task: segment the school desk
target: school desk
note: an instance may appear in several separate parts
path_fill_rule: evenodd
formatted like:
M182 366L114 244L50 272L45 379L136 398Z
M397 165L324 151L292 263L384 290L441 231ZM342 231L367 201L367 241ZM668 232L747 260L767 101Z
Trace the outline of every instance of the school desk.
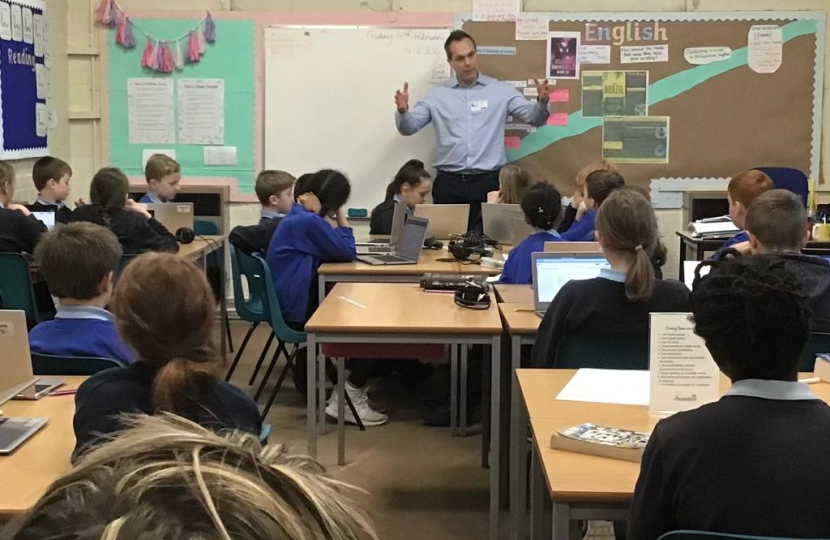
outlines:
M533 307L535 300L532 285L502 284L495 284L494 289L496 293L497 299L500 303L517 303L528 304Z
M528 417L534 436L531 474L530 539L539 539L543 537L545 508L550 500L553 506L552 540L568 540L569 520L623 520L627 518L628 509L639 473L640 464L636 463L550 449L550 437L553 432L586 422L641 431L651 432L660 417L650 415L647 406L560 401L555 398L575 374L577 370L535 369L522 369L515 372L523 403L519 421L522 430L526 430ZM526 485L511 483L511 502L511 539L524 538L524 496ZM826 402L830 402L830 383L810 384L814 393ZM511 467L526 467L526 437L519 453L513 456ZM731 382L721 375L721 395L728 389ZM802 373L799 378L806 378L812 374Z
M307 347L319 361L308 363L308 442L310 455L316 455L317 422L316 417L319 398L319 412L324 425L325 404L324 385L319 385L319 397L315 391L315 381L323 376L323 356L317 356L317 345L326 343L375 344L450 344L454 357L457 347L475 344L491 346L491 388L490 413L492 437L490 451L490 538L496 539L498 531L500 474L504 473L499 466L500 431L499 419L501 384L500 378L502 325L495 302L486 310L465 309L455 305L453 295L425 293L416 284L376 283L338 283L324 300L305 327L308 336ZM345 460L344 392L345 376L344 359L337 359L339 396L338 439L338 463L343 464ZM454 391L451 403L458 403Z
M0 492L0 517L8 519L31 508L45 492L52 483L71 471L70 457L75 445L75 439L72 420L74 413L74 395L48 396L36 401L10 401L0 406L5 417L41 417L50 419L46 425L9 456L0 456L0 476L3 480L3 488ZM87 377L63 377L67 383L57 390L76 389Z

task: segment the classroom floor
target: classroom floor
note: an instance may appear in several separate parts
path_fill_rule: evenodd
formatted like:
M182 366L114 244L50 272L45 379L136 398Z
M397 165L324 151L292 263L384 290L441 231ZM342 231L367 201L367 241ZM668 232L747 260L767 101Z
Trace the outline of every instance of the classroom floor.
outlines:
M318 437L318 458L334 477L363 489L367 494L358 494L358 500L368 509L381 540L410 540L414 538L429 538L435 540L480 540L488 536L489 471L480 466L480 425L474 425L467 438L451 437L448 428L424 427L419 415L424 395L432 390L429 386L406 390L401 389L398 376L394 375L372 383L371 399L387 407L390 420L387 425L360 432L357 427L347 426L346 466L336 465L337 440L333 422L329 434ZM306 451L306 427L305 398L295 389L289 375L265 421L273 427L270 443L283 443L300 454ZM256 387L247 385L269 330L262 325L253 335L231 380L236 385L254 395ZM239 346L247 329L247 323L231 322L234 345ZM592 527L590 537L605 539L613 538L606 527ZM271 382L259 401L261 408L265 405L278 373L275 369ZM501 538L507 538L507 513L503 510ZM229 355L228 366L234 357Z

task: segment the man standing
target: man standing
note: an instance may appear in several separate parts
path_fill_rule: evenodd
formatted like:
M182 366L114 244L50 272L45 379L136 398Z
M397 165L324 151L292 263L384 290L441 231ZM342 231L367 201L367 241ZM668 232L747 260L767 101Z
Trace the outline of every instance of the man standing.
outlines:
M395 100L397 110L396 123L398 131L405 136L412 135L432 121L437 134L437 172L433 188L433 201L438 204L470 203L470 225L479 217L481 203L486 201L488 192L499 189L498 174L506 159L504 144L505 123L508 115L522 122L535 126L543 126L548 118L549 89L547 80L537 81L538 102L529 102L514 87L486 76L479 72L475 41L470 35L460 30L454 30L444 44L448 62L456 76L443 85L430 90L424 98L410 109L409 104L408 83L404 83L403 90L396 91Z

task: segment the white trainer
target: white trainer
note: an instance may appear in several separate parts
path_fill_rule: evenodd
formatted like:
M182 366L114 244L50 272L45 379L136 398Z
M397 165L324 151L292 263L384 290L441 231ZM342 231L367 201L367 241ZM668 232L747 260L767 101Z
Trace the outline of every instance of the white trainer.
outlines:
M360 388L354 388L347 382L345 385L347 394L351 400L358 415L364 426L369 427L373 427L383 425L388 421L388 416L373 409L369 403L368 394L368 387ZM326 410L326 415L337 420L338 412L337 392L335 390L331 395L327 403ZM345 421L350 424L357 425L357 421L348 405L344 404L345 409L344 414Z

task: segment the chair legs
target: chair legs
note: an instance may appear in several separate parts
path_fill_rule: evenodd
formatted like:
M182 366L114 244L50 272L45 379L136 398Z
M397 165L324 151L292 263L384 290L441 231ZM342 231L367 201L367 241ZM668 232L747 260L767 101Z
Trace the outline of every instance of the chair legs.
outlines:
M233 340L231 330L229 318L225 317L225 329L227 336L229 348L229 350L232 354L234 351Z
M365 431L365 427L362 422L362 421L358 415L355 407L347 392L345 392L345 401L352 413L356 421L360 431ZM326 369L328 377L333 384L336 392L337 384L337 371L330 359L326 357Z
M277 382L263 411L262 416L263 422L267 415L274 401L276 396L282 385L289 370L295 369L294 361L298 350L299 350L299 345L295 344L290 354L287 359L286 364L279 377ZM263 380L263 385L267 378Z
M251 336L260 323L255 321L249 328L244 338L240 348L237 352L233 361L226 376L225 381L229 381L234 371L237 366L243 352L244 351Z
M278 339L277 338L278 345L257 391L253 400L258 401L261 396L273 370L281 353L288 355L285 343Z
M249 381L249 386L253 385L258 374L265 357L276 335L272 331L267 341L265 346L262 351L250 380Z

